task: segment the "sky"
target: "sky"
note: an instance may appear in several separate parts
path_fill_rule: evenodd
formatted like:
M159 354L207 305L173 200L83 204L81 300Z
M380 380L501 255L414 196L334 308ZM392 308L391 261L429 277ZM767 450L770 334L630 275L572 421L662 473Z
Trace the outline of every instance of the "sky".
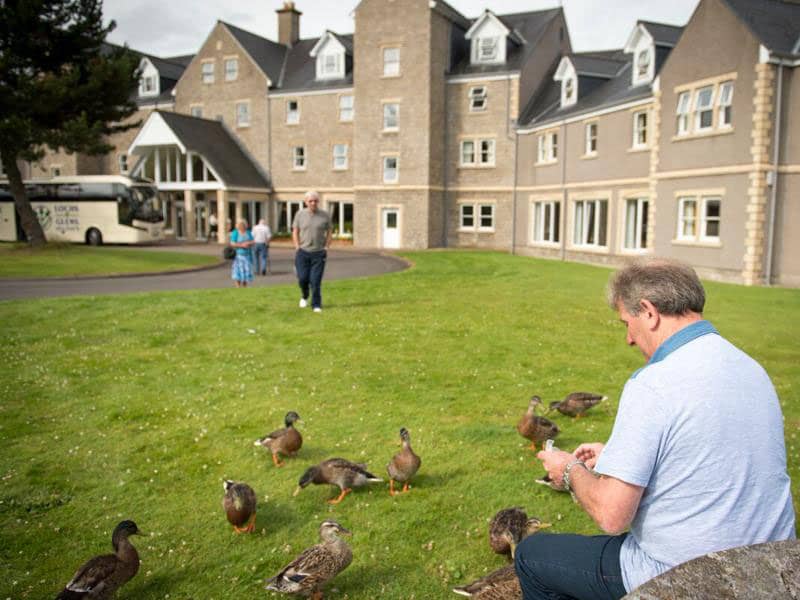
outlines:
M127 43L132 49L162 57L192 54L198 50L219 19L272 40L277 40L277 16L274 11L282 7L284 0L104 0L104 16L107 21L113 19L118 26L107 39L118 44ZM469 18L478 17L487 7L497 14L524 12L563 6L574 50L579 52L623 47L637 19L682 25L687 22L699 0L521 0L448 0L449 4ZM303 13L300 19L301 38L317 38L327 29L339 33L352 33L354 28L352 14L358 0L295 0L296 8Z

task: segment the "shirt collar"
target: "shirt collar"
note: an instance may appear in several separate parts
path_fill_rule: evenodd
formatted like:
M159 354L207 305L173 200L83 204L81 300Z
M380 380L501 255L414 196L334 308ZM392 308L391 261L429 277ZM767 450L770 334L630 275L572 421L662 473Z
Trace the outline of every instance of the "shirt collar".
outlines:
M647 366L654 364L663 360L670 354L686 344L699 337L709 334L719 334L710 322L706 320L700 320L689 325L678 331L665 340L656 350L646 365L635 372L632 377L636 377L641 370Z

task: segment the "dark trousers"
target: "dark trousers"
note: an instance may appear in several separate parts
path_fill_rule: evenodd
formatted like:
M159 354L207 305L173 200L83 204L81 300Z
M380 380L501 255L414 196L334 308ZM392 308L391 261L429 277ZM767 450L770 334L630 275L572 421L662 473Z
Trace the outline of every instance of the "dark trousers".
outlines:
M627 534L616 536L587 536L572 534L557 534L537 533L524 539L517 548L515 554L515 568L520 581L524 600L558 600L577 599L582 600L605 599L618 599L626 594L619 564L620 548Z
M312 292L311 303L313 308L322 308L321 293L321 283L324 271L327 255L327 251L323 250L311 252L300 249L296 252L295 261L295 266L299 285L302 293L302 297L307 299L309 295L309 286Z
M254 245L255 253L255 269L259 274L264 275L266 274L268 265L268 257L269 247L267 244L257 243Z

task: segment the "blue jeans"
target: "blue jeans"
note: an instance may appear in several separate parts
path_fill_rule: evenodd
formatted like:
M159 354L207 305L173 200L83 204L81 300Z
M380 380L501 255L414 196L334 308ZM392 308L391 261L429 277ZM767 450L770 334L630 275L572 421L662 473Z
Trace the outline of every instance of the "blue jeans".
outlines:
M525 600L608 599L618 599L626 594L620 568L620 548L627 534L616 536L599 535L595 536L537 533L524 539L517 548L515 554L515 566Z
M311 303L313 308L322 308L321 295L321 283L324 271L327 255L327 251L323 250L312 252L301 249L296 251L295 260L295 266L299 284L303 298L307 299L309 296L309 286L312 292Z
M268 256L269 248L267 244L257 243L254 246L255 251L254 264L256 272L262 275L266 274L268 262Z

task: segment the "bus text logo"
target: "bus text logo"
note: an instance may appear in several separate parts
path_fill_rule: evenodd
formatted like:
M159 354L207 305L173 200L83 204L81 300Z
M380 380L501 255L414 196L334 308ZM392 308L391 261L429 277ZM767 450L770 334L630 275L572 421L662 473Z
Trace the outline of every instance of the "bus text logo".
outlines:
M52 222L51 211L45 206L37 206L35 210L37 217L42 229L47 230L50 226Z

